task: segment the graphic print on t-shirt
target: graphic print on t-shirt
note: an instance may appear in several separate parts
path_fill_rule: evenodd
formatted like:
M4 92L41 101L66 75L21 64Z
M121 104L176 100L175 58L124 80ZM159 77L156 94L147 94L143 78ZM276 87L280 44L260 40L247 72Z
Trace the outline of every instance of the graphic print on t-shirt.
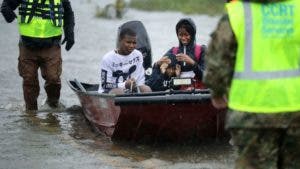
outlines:
M99 93L106 92L113 88L125 88L125 82L130 78L136 79L135 80L137 85L142 85L145 81L143 63L143 57L142 55L139 51L135 50L133 52L128 55L125 56L117 54L114 50L108 53L104 56L100 66L101 68L101 80L99 89Z
M116 79L116 84L120 82L125 82L128 77L130 78L130 76L136 69L136 65L132 65L129 69L128 72L123 72L122 70L118 70L112 73L113 77L117 78Z

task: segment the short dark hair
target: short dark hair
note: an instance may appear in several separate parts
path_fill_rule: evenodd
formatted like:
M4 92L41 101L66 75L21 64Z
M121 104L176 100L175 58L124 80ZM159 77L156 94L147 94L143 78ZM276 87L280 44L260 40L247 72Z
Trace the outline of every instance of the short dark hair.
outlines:
M123 28L125 29L121 29L119 35L119 40L122 40L125 36L126 35L132 36L136 36L136 32L133 30L129 28Z

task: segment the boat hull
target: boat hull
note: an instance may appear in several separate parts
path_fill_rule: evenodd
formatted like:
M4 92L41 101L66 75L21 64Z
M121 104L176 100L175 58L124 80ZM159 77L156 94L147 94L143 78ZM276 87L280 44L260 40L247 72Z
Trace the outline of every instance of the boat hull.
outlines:
M83 110L85 116L95 129L102 134L109 137L113 140L122 140L139 142L168 141L177 142L181 142L192 139L195 140L202 140L218 138L223 138L227 136L227 134L224 129L225 114L226 110L218 110L213 107L210 102L210 94L187 94L183 93L179 94L164 94L166 93L143 95L134 95L117 96L106 94L98 94L95 92L82 92L73 86L72 88L77 95L81 103Z
M114 134L111 138L116 139L121 139L137 141L141 140L146 141L150 140L159 141L171 141L180 142L189 139L197 139L220 138L225 136L224 127L225 111L217 111L208 103L203 102L201 103L177 103L169 104L161 103L133 105L120 106L121 112L115 130Z

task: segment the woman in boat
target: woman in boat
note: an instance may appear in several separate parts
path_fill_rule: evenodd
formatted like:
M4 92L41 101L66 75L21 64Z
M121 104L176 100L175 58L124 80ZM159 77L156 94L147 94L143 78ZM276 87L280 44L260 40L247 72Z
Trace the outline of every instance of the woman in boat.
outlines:
M151 92L150 87L145 85L145 77L143 65L143 56L140 51L136 50L136 44L137 39L136 34L131 28L125 28L120 30L118 41L118 48L107 53L103 58L101 64L101 80L98 92L101 93L107 93L122 94L125 92Z
M154 84L152 78L156 78L162 74L160 70L161 65L166 62L166 58L173 58L176 60L176 64L179 64L181 70L180 77L184 77L195 78L198 82L198 88L203 87L201 80L203 75L204 67L204 57L206 49L206 45L199 45L195 43L196 37L195 39L196 33L196 26L191 18L184 18L179 20L179 21L176 25L176 31L177 37L179 41L179 47L173 47L167 51L165 55L154 64L153 68L153 72L150 78L146 83L153 89L151 90L156 90L155 82Z

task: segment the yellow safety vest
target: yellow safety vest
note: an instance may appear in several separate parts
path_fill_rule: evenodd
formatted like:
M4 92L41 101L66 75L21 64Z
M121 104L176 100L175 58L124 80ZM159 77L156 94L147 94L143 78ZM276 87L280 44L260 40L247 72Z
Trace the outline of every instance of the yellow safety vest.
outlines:
M240 1L228 3L226 6L228 11L230 22L232 28L238 43L234 75L229 94L229 107L234 110L259 113L270 113L291 112L300 110L300 22L300 5L299 0L289 0L281 2L263 4L259 3L242 2Z
M61 0L23 0L20 5L19 8L18 25L19 23L19 31L21 35L37 38L47 38L62 35L63 19L63 15L64 11Z

